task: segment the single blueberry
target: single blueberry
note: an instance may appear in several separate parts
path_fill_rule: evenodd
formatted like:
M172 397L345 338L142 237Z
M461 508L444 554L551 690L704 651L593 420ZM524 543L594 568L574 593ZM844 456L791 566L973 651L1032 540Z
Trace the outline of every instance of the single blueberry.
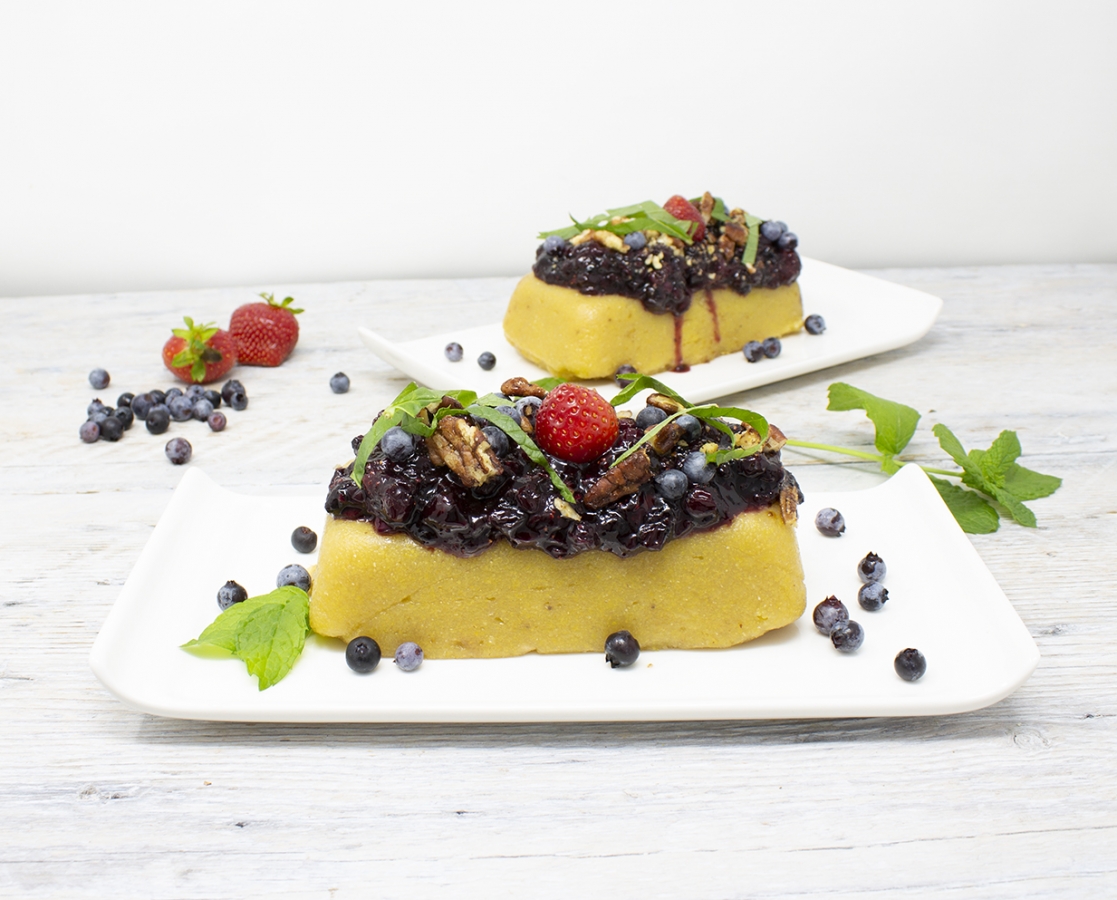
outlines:
M291 564L281 569L277 576L276 583L277 588L290 585L295 586L307 592L310 587L310 576L307 570L303 566L296 564Z
M192 413L194 418L200 421L207 421L214 411L213 404L203 396L195 401L192 406Z
M248 402L248 395L242 390L233 390L225 400L226 404L232 409L237 411L241 411L247 408Z
M409 672L413 671L419 667L423 661L424 657L423 649L413 642L404 642L397 647L394 656L394 661L401 671Z
M188 398L192 404L203 398L205 393L205 389L202 385L194 383L189 385L183 395Z
M130 429L133 425L135 416L130 406L120 406L113 412L113 416L121 421L125 431Z
M351 640L346 647L345 657L348 665L353 671L364 674L372 672L379 664L381 657L381 650L378 643L370 637L360 636Z
M624 237L623 241L631 250L642 250L647 244L647 239L645 234L641 231L636 231L630 233Z
M172 399L174 398L183 396L183 391L177 387L172 387L165 393L164 402L169 406Z
M834 626L830 633L831 640L836 649L843 652L853 652L860 648L864 639L864 630L857 621L849 620L841 624Z
M638 374L637 369L633 366L629 364L623 364L614 371L614 380L621 388L625 387L630 383L631 379L620 378L623 375L633 375Z
M398 463L404 462L412 456L415 450L415 444L412 435L399 426L393 426L387 430L380 440L379 445L385 456Z
M207 418L207 423L213 432L218 432L223 431L227 423L227 419L223 412L215 411Z
M329 385L332 391L336 394L342 394L347 393L350 387L350 379L344 372L338 372L330 378Z
M97 390L101 390L107 387L110 382L110 375L104 368L95 368L88 374L88 379L93 388Z
M122 421L114 415L108 415L104 421L99 423L100 427L101 439L112 442L118 441L122 437L124 430L124 425Z
M863 585L859 591L858 596L858 601L862 608L868 611L877 611L881 609L884 604L888 599L888 590L879 582L870 582Z
M135 395L131 392L124 392L118 396L116 403L118 408L126 406L130 407Z
M130 407L135 417L141 420L146 420L148 413L155 404L153 399L149 393L142 393L135 396L131 402Z
M229 379L223 385L221 391L221 396L224 402L228 404L232 395L237 392L242 393L246 393L243 384L236 379Z
M458 362L462 360L464 351L461 344L456 342L451 342L446 345L444 352L448 360L452 362Z
M850 620L848 611L844 604L835 596L831 595L818 604L813 611L813 622L820 633L829 636L832 630L839 625L843 625Z
M221 610L225 610L237 603L243 602L248 596L245 588L233 580L229 580L217 591L217 602Z
M816 514L815 523L817 530L828 537L838 537L844 532L846 527L843 516L838 510L828 507L822 509Z
M825 319L820 315L816 314L812 314L807 316L804 322L804 327L807 332L812 335L817 335L822 334L826 329Z
M313 530L306 526L299 526L292 532L291 539L292 546L300 553L308 554L315 550L317 543L317 535Z
M760 233L769 241L774 243L779 240L786 228L782 222L774 221L770 220L762 223L760 226Z
M764 354L767 358L774 358L779 356L782 349L782 345L780 341L777 337L767 337L762 343L762 347Z
M683 472L691 482L698 484L707 484L713 479L716 473L717 467L708 461L705 452L695 451L687 454L681 466Z
M544 253L549 254L553 254L562 250L566 246L567 241L559 235L551 235L544 239L542 246Z
M754 363L759 361L765 357L763 346L759 341L752 340L745 344L742 351L745 358L749 363Z
M152 399L153 405L165 405L166 401L166 392L159 389L154 389L147 392Z
M870 551L857 565L857 572L862 582L867 583L880 581L885 577L886 571L886 566L882 558Z
M185 438L179 437L175 437L168 441L165 447L165 454L172 464L177 465L183 465L189 461L192 455L192 446Z
M896 657L894 663L895 670L902 679L911 682L918 680L926 673L926 660L924 656L917 648L907 648L899 653Z
M636 638L629 631L622 630L609 635L605 642L605 658L612 668L632 666L640 654L640 647Z
M481 431L497 456L504 456L510 451L510 441L506 434L498 427L493 424L482 427Z
M162 434L168 430L170 419L169 411L165 405L159 404L150 408L145 420L145 424L148 431L153 434Z
M87 407L87 417L91 417L95 414L107 410L111 411L111 407L107 407L99 398L94 398Z
M515 421L517 425L522 425L522 417L516 406L510 405L502 405L495 408L496 410L508 416Z
M207 389L204 393L204 397L211 403L215 410L221 406L223 401L220 392L212 389Z
M542 399L538 397L529 396L520 398L515 402L515 407L520 414L521 418L528 418L533 417L540 407L542 403Z
M655 477L656 490L667 500L678 500L684 496L689 486L689 480L684 472L678 469L668 468Z
M782 251L789 250L794 250L798 244L798 239L796 234L792 232L785 232L776 243L777 248Z
M168 410L172 419L179 422L186 421L193 417L193 405L189 399L185 396L180 394L169 399L168 405Z
M675 421L678 425L684 429L684 436L687 441L691 443L695 442L701 437L703 428L700 420L694 416L689 414L685 414L678 417Z
M477 360L478 365L484 370L488 371L493 369L496 363L496 358L494 354L488 351L484 351L479 356Z
M97 423L91 420L87 420L79 427L79 435L81 440L86 443L93 443L99 440L101 432L100 427Z
M636 414L635 421L640 428L646 430L664 421L667 417L667 413L658 407L647 405Z

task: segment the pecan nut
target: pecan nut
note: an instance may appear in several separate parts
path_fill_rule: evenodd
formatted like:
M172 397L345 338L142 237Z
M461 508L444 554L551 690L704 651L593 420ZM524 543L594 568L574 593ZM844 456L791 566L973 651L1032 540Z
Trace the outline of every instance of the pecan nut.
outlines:
M501 384L500 392L510 397L536 397L541 399L545 397L547 393L546 389L530 382L525 378L521 376L508 379Z
M723 224L722 233L736 244L742 245L746 244L748 236L748 229L744 226L736 222L730 221Z
M431 461L436 465L445 465L458 476L466 487L475 488L502 474L504 469L499 459L479 428L466 421L463 417L450 415L441 419L435 432L425 440Z
M641 448L612 468L590 488L583 500L585 507L591 510L597 510L623 497L636 491L653 477L651 460L645 449Z
M796 480L792 474L785 470L780 487L780 508L783 521L788 524L794 524L797 520L797 510L798 504L803 502L804 497Z

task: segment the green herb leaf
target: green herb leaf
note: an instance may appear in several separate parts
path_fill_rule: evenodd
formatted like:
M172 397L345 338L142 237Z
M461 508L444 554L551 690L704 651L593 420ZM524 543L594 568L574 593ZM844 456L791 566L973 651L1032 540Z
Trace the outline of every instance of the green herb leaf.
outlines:
M1015 466L1014 460L1019 456L1020 450L1018 439L1014 432L1003 431L993 443L988 451L978 451L967 454L960 442L947 426L939 423L932 430L939 440L941 446L964 471L962 478L963 483L993 498L1020 524L1026 527L1036 527L1036 520L1033 512L1006 486L1009 468ZM1021 479L1030 486L1035 487L1039 484L1026 475ZM1044 488L1050 487L1049 476L1039 476ZM1034 476L1040 473L1029 473Z
M288 673L301 654L308 631L309 602L307 592L293 586L284 586L262 596L250 598L223 611L197 638L182 645L183 649L200 656L233 656L244 661L250 674L255 675L261 691L277 683Z
M561 384L566 383L564 379L552 376L540 378L530 383L542 388L547 391L549 391Z
M1038 499L1048 496L1061 486L1062 481L1059 477L1042 474L1013 463L1006 469L1004 486L1012 495L1024 501Z
M745 215L745 224L748 229L748 234L745 248L742 255L742 261L745 266L752 268L755 264L758 246L759 236L759 226L764 220L747 213Z
M639 392L648 389L667 396L686 407L691 407L690 403L669 387L661 382L651 377L637 373L622 373L617 378L628 382L627 386L610 401L611 405L615 407L626 402Z
M906 447L914 434L921 415L914 409L899 403L883 399L847 384L838 382L830 385L828 409L840 411L863 409L875 427L875 446L881 453L891 456L898 454Z
M662 207L651 201L644 202L610 210L581 222L571 215L573 226L539 233L539 240L555 234L568 240L585 230L603 230L622 236L635 231L652 230L681 239L688 244L693 242L693 235L698 223L677 219ZM612 218L623 218L632 220L623 222L611 222Z
M463 411L451 411L452 413L473 415L491 422L507 434L523 451L532 461L544 468L553 484L565 501L574 504L575 498L569 487L562 481L545 456L529 435L508 415L490 407L475 404L468 407Z
M950 482L933 476L929 476L937 490L963 531L970 534L985 534L995 532L999 526L999 516L995 509L977 493L966 490Z

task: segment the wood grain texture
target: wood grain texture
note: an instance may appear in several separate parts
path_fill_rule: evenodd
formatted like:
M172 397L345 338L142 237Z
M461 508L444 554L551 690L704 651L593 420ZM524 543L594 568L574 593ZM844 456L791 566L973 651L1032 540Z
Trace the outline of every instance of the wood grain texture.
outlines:
M163 440L133 429L119 444L81 445L76 432L92 396L85 374L99 364L114 374L106 403L123 391L168 385L157 351L181 315L222 321L253 289L3 301L0 379L8 412L0 436L1 545L0 578L0 896L144 898L430 896L596 896L619 893L657 897L1109 897L1117 895L1117 628L1117 364L1117 265L883 271L877 275L943 296L945 310L930 335L912 346L740 395L793 436L869 448L873 436L861 414L826 412L826 385L839 379L917 407L925 416L907 455L929 465L945 463L929 426L945 421L968 446L986 446L1003 427L1018 430L1028 465L1065 479L1056 495L1033 503L1038 529L1009 525L972 541L1041 647L1040 667L1014 695L990 708L964 715L920 719L593 725L274 726L172 721L131 712L100 686L87 665L90 645L182 473L163 457ZM306 307L298 350L279 370L241 369L252 403L221 434L179 425L194 444L195 460L221 484L245 492L324 483L347 443L407 380L360 348L353 326L438 332L497 319L514 279L284 286ZM877 483L868 465L787 452L805 487ZM351 375L352 392L333 396L326 382L339 369Z

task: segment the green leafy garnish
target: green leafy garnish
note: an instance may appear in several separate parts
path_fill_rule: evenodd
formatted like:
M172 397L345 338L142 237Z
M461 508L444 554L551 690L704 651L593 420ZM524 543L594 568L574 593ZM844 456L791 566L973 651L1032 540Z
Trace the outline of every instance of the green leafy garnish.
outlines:
M586 230L599 230L608 231L622 237L636 231L654 230L666 235L676 237L688 244L693 242L692 234L697 229L698 223L677 218L653 201L644 202L610 210L581 222L571 215L572 226L539 233L538 238L543 239L555 235L569 240ZM614 222L613 219L623 220Z
M301 654L309 627L308 623L309 603L307 593L296 586L284 586L264 595L250 598L223 611L198 637L183 644L182 648L196 655L206 657L235 657L245 661L249 674L257 676L260 691L276 684L288 673Z
M1061 479L1033 471L1015 463L1022 451L1016 432L1002 431L987 450L966 450L947 425L936 424L932 430L942 448L962 470L954 471L922 466L964 532L975 534L991 533L999 527L1000 514L990 501L995 502L1022 526L1035 527L1037 519L1024 502L1048 496L1061 485ZM788 439L786 445L835 452L877 462L886 474L895 474L904 464L897 458L913 437L921 415L909 406L881 398L840 381L830 385L828 409L838 411L862 409L874 425L876 454L844 447ZM960 479L960 486L935 475Z
M714 206L710 214L710 218L719 222L725 222L729 221L729 216L722 198L716 196ZM703 198L698 198L691 198L689 202L697 208L698 208Z
M745 217L745 224L748 229L748 234L745 248L742 255L742 261L744 265L750 269L754 267L757 253L759 237L759 226L763 220L746 212Z

